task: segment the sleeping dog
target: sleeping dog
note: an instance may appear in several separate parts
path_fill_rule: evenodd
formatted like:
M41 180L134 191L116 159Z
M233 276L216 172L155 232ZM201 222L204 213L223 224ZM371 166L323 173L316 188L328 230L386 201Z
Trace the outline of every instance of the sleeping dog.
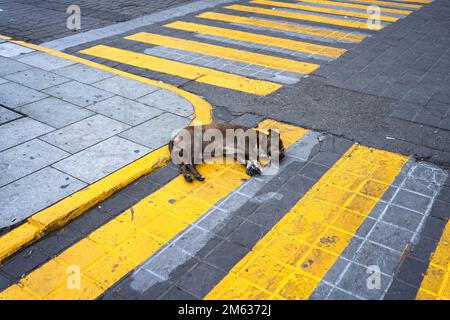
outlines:
M231 155L233 160L245 165L247 174L253 176L262 173L261 160L268 160L272 162L278 161L284 158L284 147L279 133L275 130L269 129L268 134L256 129L243 126L218 123L213 123L206 125L195 125L186 127L177 133L169 142L169 150L171 154L172 161L179 166L180 172L188 182L193 182L193 176L196 180L203 181L205 178L197 170L195 165L207 161L214 159L228 159Z

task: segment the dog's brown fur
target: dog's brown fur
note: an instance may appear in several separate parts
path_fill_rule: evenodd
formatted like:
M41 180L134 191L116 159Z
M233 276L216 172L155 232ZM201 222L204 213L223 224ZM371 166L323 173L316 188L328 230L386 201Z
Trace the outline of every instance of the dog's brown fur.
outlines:
M201 149L202 153L214 141L205 141L203 134L209 129L217 129L221 131L223 137L225 137L227 128L232 130L241 129L245 132L248 130L256 131L252 133L258 133L263 134L267 137L267 149L271 150L270 146L271 136L274 134L278 135L279 141L278 150L276 150L276 155L268 153L268 156L278 156L281 160L284 156L284 147L282 141L277 131L269 130L269 134L262 133L256 129L238 125L233 125L221 123L211 123L213 124L199 126L201 127ZM261 174L261 170L259 164L259 153L256 159L250 159L250 148L254 148L256 146L250 146L250 141L246 139L244 150L240 149L235 140L232 146L226 144L228 143L225 138L221 150L221 154L212 154L212 157L224 156L232 150L235 160L241 160L242 164L246 165L246 173L252 176L257 174ZM169 150L172 155L172 161L174 158L175 152L180 152L180 150L186 150L190 148L191 152L190 161L184 162L179 164L180 172L189 183L193 181L191 174L195 177L196 180L203 181L205 178L197 170L194 163L194 139L191 139L190 145L186 146L179 134L173 137L169 143ZM189 132L191 137L194 137L194 126L190 126L184 129ZM257 147L259 148L260 140L259 135L257 134ZM202 159L203 161L210 159Z

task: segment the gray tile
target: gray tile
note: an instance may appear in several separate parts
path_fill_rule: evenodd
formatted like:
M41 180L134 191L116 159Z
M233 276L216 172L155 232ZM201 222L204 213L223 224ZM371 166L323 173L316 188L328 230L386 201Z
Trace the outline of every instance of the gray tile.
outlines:
M82 107L84 107L103 100L114 95L109 92L84 84L75 81L71 81L57 86L46 89L43 91L55 97L60 98L64 100Z
M9 81L3 78L0 78L0 84L2 84L7 82Z
M88 107L87 108L91 110L127 124L134 126L153 118L163 113L163 111L119 96L115 96L104 100Z
M0 151L17 145L29 140L47 133L55 129L37 121L27 118L21 118L0 126Z
M323 282L320 282L311 294L308 299L311 300L324 300L332 290L333 288L329 285Z
M397 194L393 201L394 204L397 204L413 210L418 211L423 213L427 211L426 210L431 200L430 198L405 190L401 189Z
M13 82L10 82L0 85L0 104L13 109L42 99L48 97L48 95Z
M247 248L252 249L256 242L260 240L266 233L264 228L257 225L248 221L244 221L240 226L236 228L232 234L230 235L229 240Z
M196 267L189 272L179 283L180 287L197 297L203 298L225 275L224 272L218 269L204 263L199 263Z
M115 120L99 115L95 115L93 116L52 132L40 138L41 139L71 153L75 153L86 148L104 140L129 128L129 126Z
M98 88L102 89L133 100L153 92L160 89L159 87L155 87L138 81L123 77L119 76L114 76L114 77L100 81L92 85Z
M237 244L228 241L224 241L210 253L208 255L205 259L206 262L218 268L227 272L245 256L249 251L249 250Z
M1 57L0 58L0 76L4 76L10 74L22 71L31 68L31 67L25 64L18 62L14 60Z
M23 116L10 110L0 106L0 125L6 122L22 117Z
M54 72L62 76L87 84L91 84L114 76L114 74L103 70L91 67L81 64L76 64L61 68L54 71Z
M70 79L36 68L32 68L18 73L11 74L5 77L5 78L18 83L37 90L41 90L70 81Z
M337 288L333 288L327 298L327 300L359 300L358 298Z
M94 115L94 112L93 112L56 98L50 97L45 99L26 105L17 109L19 111L27 115L32 118L56 128L60 128L88 117Z
M383 273L392 275L400 259L400 252L396 251L390 250L377 244L369 242L365 242L362 246L357 255L354 261L366 266L377 265Z
M390 223L407 229L413 232L417 230L423 216L416 212L411 211L405 208L398 207L392 204L387 210L383 216L383 220Z
M6 42L0 44L0 56L7 57L14 57L23 54L32 52L35 51L29 48L12 43L8 42Z
M350 262L347 260L340 258L339 258L327 272L325 275L324 280L330 283L335 284Z
M347 270L339 283L339 287L351 293L364 299L381 299L386 289L389 284L390 279L384 275L380 274L380 288L375 288L369 289L367 285L367 280L371 275L366 267L363 267L352 263Z
M173 273L173 266L179 266L181 261L189 261L192 257L192 256L178 248L172 245L170 245L162 250L161 252L155 255L142 264L142 268L152 272L164 279L169 279L174 280L171 276Z
M51 168L47 167L10 184L0 189L0 203L2 203L2 213L0 216L0 228L16 223L47 207L69 195L83 188L85 184L68 175Z
M181 235L174 243L174 245L194 256L197 252L201 250L206 244L209 238L213 237L212 233L200 228L196 227L197 226L192 226Z
M185 127L190 123L189 119L168 113L165 113L161 115L120 134L123 137L153 149L159 148L159 147L168 143L173 133L174 133L180 129ZM154 129L158 127L158 131Z
M2 186L49 165L67 156L67 153L39 140L33 140L31 141L11 148L0 153L0 186Z
M49 71L64 67L76 63L69 60L64 59L44 53L38 52L39 53L30 54L17 60L21 62L41 69Z
M53 165L55 168L68 173L77 178L88 183L92 183L115 171L148 153L151 150L118 137L113 137L107 140L87 149L69 157Z
M139 102L179 115L185 117L192 115L194 111L192 105L188 101L177 94L171 91L167 90L159 90L138 99Z
M369 239L375 242L379 243L395 250L401 251L405 249L412 239L413 233L409 231L401 229L392 225L389 225L383 222L378 222L374 227L371 234Z

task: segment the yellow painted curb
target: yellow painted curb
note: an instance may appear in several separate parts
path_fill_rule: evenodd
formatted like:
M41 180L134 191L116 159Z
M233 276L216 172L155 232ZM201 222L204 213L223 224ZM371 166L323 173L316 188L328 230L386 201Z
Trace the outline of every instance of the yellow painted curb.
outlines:
M65 198L53 205L29 217L26 222L0 237L0 263L22 248L30 244L49 232L65 225L114 193L141 177L166 164L170 159L170 154L167 146L163 146L100 180ZM99 69L177 93L192 104L195 112L195 117L192 122L206 124L212 122L212 107L208 102L196 95L162 82L149 79L119 70L75 56L37 45L15 40L6 36L0 35L1 39L32 49Z

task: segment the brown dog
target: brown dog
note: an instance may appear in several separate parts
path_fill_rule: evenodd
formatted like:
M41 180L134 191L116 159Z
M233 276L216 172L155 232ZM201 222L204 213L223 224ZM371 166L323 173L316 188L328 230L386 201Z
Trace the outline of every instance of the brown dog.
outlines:
M261 157L272 160L275 158L281 160L284 156L284 147L282 141L278 132L270 129L267 134L254 128L220 123L213 123L208 125L196 125L187 127L176 134L169 142L169 150L171 153L172 161L179 166L180 172L188 182L193 182L192 174L197 180L202 181L205 179L197 170L195 165L216 157L232 156L237 161L246 166L246 172L251 176L261 174L262 170L260 162Z

